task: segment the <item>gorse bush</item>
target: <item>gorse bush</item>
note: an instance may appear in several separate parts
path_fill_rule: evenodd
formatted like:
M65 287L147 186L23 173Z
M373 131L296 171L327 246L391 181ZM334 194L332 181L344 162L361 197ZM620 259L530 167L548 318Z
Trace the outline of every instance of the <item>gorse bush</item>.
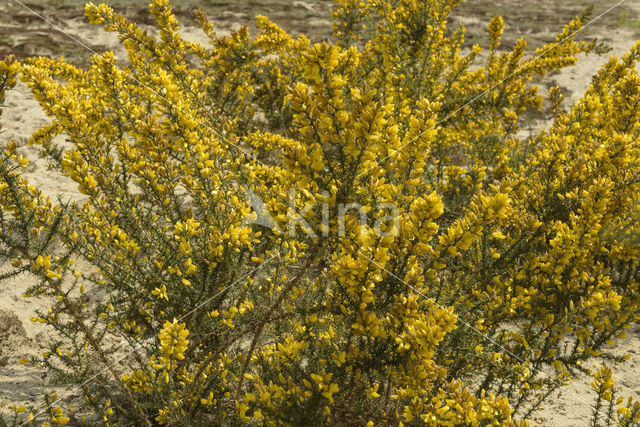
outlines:
M183 40L167 0L153 0L150 9L158 24L155 38L105 5L86 4L89 20L117 34L128 52L128 62L120 66L111 52L93 56L88 70L43 57L1 63L3 89L12 87L18 73L52 120L30 138L55 170L74 180L84 199L53 202L21 177L18 169L27 164L10 141L0 156L0 259L11 260L12 269L0 279L28 273L40 278L25 296L49 298L52 306L32 319L48 326L56 340L50 351L29 362L55 372L61 384L82 394L83 400L51 396L29 416L16 406L16 422L202 425L235 424L525 424L543 402L595 356L617 359L603 351L640 317L638 213L640 194L640 78L634 68L640 56L640 44L603 65L582 99L566 108L558 87L548 93L554 122L532 139L518 136L523 114L544 102L532 80L576 63L577 54L602 51L599 44L574 40L589 18L588 13L569 23L553 42L528 55L522 38L508 52L499 48L504 23L499 16L489 22L490 44L485 55L479 46L464 50L464 28L447 30L447 18L459 0L336 1L333 43L312 44L303 34L295 39L265 17L257 17L258 34L251 38L246 28L219 38L202 11L197 16L211 43L207 47ZM610 368L604 366L594 376L594 422L638 423L640 408L614 394ZM71 144L54 143L63 134Z

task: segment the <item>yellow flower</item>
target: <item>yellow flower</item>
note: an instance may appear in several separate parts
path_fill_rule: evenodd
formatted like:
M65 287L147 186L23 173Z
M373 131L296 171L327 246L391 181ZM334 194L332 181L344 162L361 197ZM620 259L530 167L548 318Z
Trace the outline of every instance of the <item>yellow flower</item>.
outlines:
M164 300L169 301L169 299L167 293L166 285L163 285L159 288L155 288L152 292L153 295L157 296L157 298L162 299L166 299Z
M189 331L185 328L185 324L179 324L175 318L172 322L166 321L158 337L160 342L160 350L161 354L158 360L168 369L173 369L176 365L176 360L184 360L184 353L188 347L189 341L187 338Z

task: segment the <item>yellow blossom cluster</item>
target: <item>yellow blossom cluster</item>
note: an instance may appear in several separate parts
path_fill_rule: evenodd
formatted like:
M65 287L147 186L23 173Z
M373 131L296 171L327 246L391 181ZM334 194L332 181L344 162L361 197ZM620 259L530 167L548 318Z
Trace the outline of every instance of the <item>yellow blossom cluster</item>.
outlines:
M630 397L626 399L624 396L617 396L617 391L615 387L615 381L613 378L613 372L610 367L603 363L600 368L593 373L593 379L590 385L597 394L593 410L594 416L593 420L595 425L607 424L608 425L614 424L622 426L630 426L637 425L640 421L640 403L635 401Z

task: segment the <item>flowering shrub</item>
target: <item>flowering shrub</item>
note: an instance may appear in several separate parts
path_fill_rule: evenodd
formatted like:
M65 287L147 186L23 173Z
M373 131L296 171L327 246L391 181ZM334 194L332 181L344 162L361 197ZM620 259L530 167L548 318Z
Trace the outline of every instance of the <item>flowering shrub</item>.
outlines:
M532 139L517 137L522 113L543 104L532 78L575 64L577 54L600 50L596 43L573 39L588 20L588 13L568 24L552 43L527 56L522 38L509 52L499 51L504 22L497 16L487 26L492 40L483 66L478 45L463 54L464 28L449 32L446 19L459 0L336 1L334 43L313 44L303 35L295 39L264 17L257 17L259 33L251 39L246 28L218 38L203 12L197 16L212 45L207 47L183 40L167 0L151 1L160 36L153 37L105 5L86 4L88 19L119 35L128 53L128 64L119 66L112 52L94 56L88 70L43 57L1 63L2 88L13 86L18 72L52 120L30 138L54 168L76 182L83 200L52 202L18 174L26 162L9 141L0 158L0 257L11 259L14 269L1 278L28 272L40 278L25 296L51 298L51 309L32 318L54 329L58 342L34 363L56 372L69 387L80 386L84 401L46 400L47 423L86 422L153 424L418 424L523 424L552 392L568 382L584 361L597 356L640 316L637 207L640 191L640 78L634 68L640 56L640 43L622 58L611 58L599 71L583 98L565 111L558 87L549 91L554 124ZM610 372L599 371L595 380L598 420L602 401L612 402ZM618 409L619 419L637 423L640 411L631 405ZM54 137L63 134L73 146L54 144ZM247 195L261 200L258 209Z

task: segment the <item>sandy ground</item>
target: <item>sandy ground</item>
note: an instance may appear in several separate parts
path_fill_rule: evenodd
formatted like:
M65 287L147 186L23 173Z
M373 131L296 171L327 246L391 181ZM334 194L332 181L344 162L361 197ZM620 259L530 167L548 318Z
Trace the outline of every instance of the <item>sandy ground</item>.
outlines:
M20 358L46 351L52 339L51 334L39 324L30 321L36 308L48 309L48 301L22 298L21 293L34 280L26 275L0 284L0 412L6 413L13 402L30 403L40 399L42 389L54 390L63 395L75 392L58 385L42 371L17 363ZM55 31L39 17L25 10L13 16L18 18L10 22L4 20L6 10L20 10L16 4L0 4L0 57L9 52L22 56L35 53L56 55L61 51L72 51L77 63L84 63L90 54L76 44L79 40L95 51L113 50L119 58L125 55L115 36L104 32L98 27L87 24L85 18L71 14L52 15L50 10L33 6L34 11L49 19L77 42L60 32ZM35 185L52 197L60 197L66 200L82 198L72 181L48 169L45 161L39 158L37 149L26 144L31 133L49 121L24 84L20 84L8 93L5 110L2 119L4 132L0 137L2 141L12 140L18 143L21 150L31 161L25 175ZM541 424L553 426L583 426L590 420L591 404L594 398L588 377L580 377L551 398L534 419ZM618 386L623 393L640 400L640 326L631 329L627 338L618 343L614 351L618 354L631 354L631 360L614 368ZM589 84L591 77L607 58L591 55L581 58L579 65L551 76L542 83L542 90L557 84L567 90L569 102L577 100ZM297 19L282 24L292 32L311 29L320 33L328 31L329 25L326 19L326 2L294 2L290 5L296 12ZM606 25L594 24L585 31L585 35L600 38L613 48L611 55L622 55L634 42L637 37L633 28L616 26L614 21L608 20ZM222 11L215 16L219 34L250 21L251 10L236 10ZM191 41L204 42L205 36L196 27L188 26L183 29L183 36ZM538 41L547 38L560 27L544 26L534 36ZM522 131L523 137L545 125L544 117ZM484 16L478 18L474 15L460 20L469 26L488 21ZM636 13L640 12L640 2L630 1L626 6ZM470 10L480 2L471 0Z

